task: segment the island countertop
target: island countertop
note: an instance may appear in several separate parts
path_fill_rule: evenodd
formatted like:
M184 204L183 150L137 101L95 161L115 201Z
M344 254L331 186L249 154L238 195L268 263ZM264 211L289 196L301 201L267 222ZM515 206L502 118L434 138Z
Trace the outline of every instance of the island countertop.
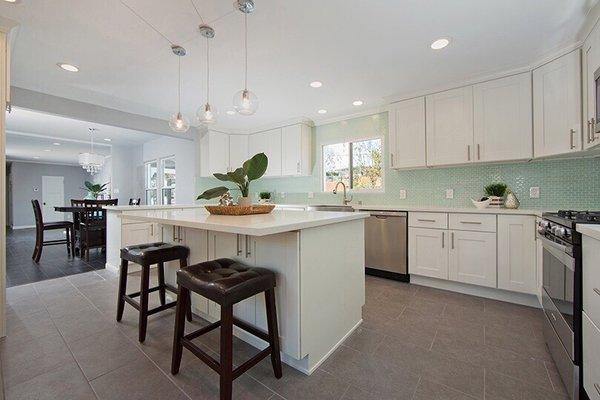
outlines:
M233 216L211 215L203 208L194 208L181 210L141 210L118 216L123 219L146 222L152 222L167 225L177 226L253 236L262 236L316 227L331 224L367 218L370 213L358 212L350 212L297 211L277 210L267 214L240 216Z

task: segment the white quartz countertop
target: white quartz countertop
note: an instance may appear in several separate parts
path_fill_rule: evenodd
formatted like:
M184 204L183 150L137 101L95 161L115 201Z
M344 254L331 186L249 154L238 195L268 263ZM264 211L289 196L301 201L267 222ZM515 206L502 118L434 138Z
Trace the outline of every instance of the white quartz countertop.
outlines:
M600 225L588 224L578 224L577 227L577 231L578 231L583 235L584 235L588 236L597 240L600 240Z
M370 214L361 212L348 213L344 212L328 212L276 210L268 214L241 216L230 216L210 215L203 207L180 210L142 210L119 215L120 218L145 222L153 222L168 225L255 236L262 236L292 231L355 220L367 218Z
M130 205L114 206L104 206L103 208L109 211L129 211L152 210L187 209L204 208L204 205L187 204L189 205L144 205L134 206Z

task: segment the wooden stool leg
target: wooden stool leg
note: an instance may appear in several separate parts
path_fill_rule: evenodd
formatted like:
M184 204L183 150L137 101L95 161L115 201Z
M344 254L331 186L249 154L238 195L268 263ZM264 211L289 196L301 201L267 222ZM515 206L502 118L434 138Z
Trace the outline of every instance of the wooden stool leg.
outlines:
M185 318L186 310L190 307L187 303L189 298L189 290L181 285L179 287L179 296L176 307L175 328L172 355L171 373L175 375L179 372L181 362L183 346L180 340L183 338L185 330Z
M189 290L187 292L188 299L187 304L188 306L186 312L187 320L192 323L193 319L191 305L191 294ZM187 265L187 261L185 258L181 258L183 259L180 259L180 269L186 267ZM181 296L181 294L178 295ZM179 302L179 297L178 300Z
M233 368L233 305L221 306L220 347L220 400L232 400Z
M117 315L116 320L120 322L123 314L125 302L124 297L126 294L127 279L128 267L128 261L122 258L121 263L119 282L117 311Z
M67 227L66 230L66 241L67 253L69 257L71 255L70 242L70 227Z
M164 263L160 262L157 267L158 271L159 296L160 301L161 305L165 305L166 304L165 293L166 293L165 288L164 267Z
M139 326L139 342L145 342L148 316L148 295L149 283L150 267L149 265L142 265L141 275L140 292L140 303Z
M269 339L270 337L271 359L275 377L279 380L282 376L282 368L280 356L280 347L278 329L275 296L274 289L265 290L266 309L268 329Z

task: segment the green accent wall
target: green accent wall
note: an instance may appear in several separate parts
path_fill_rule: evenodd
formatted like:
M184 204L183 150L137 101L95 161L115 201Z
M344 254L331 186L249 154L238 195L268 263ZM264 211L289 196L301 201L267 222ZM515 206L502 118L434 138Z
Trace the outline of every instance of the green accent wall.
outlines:
M557 209L562 208L585 209L600 209L600 158L583 158L563 160L552 160L497 164L486 164L413 170L392 170L388 168L386 155L385 182L385 191L380 193L353 193L354 201L361 201L366 205L390 205L459 207L472 206L469 199L483 196L483 186L493 182L505 182L521 201L521 208ZM384 137L384 146L387 146L388 126L387 113L381 113L314 127L313 148L313 174L307 177L279 178L264 178L251 183L251 191L255 197L259 191L273 191L275 202L290 204L341 204L341 194L322 193L321 164L321 149L322 145L379 136ZM197 182L197 192L222 184L213 178L200 178ZM540 187L540 199L529 199L529 189L532 185ZM454 199L445 199L445 190L454 188ZM399 199L400 189L407 190L407 199ZM308 198L311 191L314 197Z

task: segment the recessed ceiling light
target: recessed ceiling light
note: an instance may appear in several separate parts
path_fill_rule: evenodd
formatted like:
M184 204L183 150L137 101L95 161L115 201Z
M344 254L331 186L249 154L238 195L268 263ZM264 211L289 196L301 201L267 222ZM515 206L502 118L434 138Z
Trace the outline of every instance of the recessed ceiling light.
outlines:
M79 72L79 68L76 66L71 64L65 63L57 63L57 66L69 72Z
M16 0L4 0L7 2L11 3L15 3L18 1Z
M310 83L310 86L314 88L318 88L322 87L322 82L318 81L314 81Z
M448 38L440 38L431 43L430 47L435 50L437 50L445 48L450 43L450 39Z
M48 149L44 149L44 152L49 152L52 150Z
M58 142L54 142L53 145L55 146L59 146L62 144Z
M232 110L228 110L227 109L226 114L231 115L235 115L236 113L236 112Z
M104 138L103 140L107 142L111 142L113 140L110 138Z
M33 156L33 159L38 159L41 157L37 156Z
M351 103L355 106L359 106L363 105L363 101L361 100L356 100Z
M327 112L327 110L325 109L319 109L317 112L320 114L326 114Z

